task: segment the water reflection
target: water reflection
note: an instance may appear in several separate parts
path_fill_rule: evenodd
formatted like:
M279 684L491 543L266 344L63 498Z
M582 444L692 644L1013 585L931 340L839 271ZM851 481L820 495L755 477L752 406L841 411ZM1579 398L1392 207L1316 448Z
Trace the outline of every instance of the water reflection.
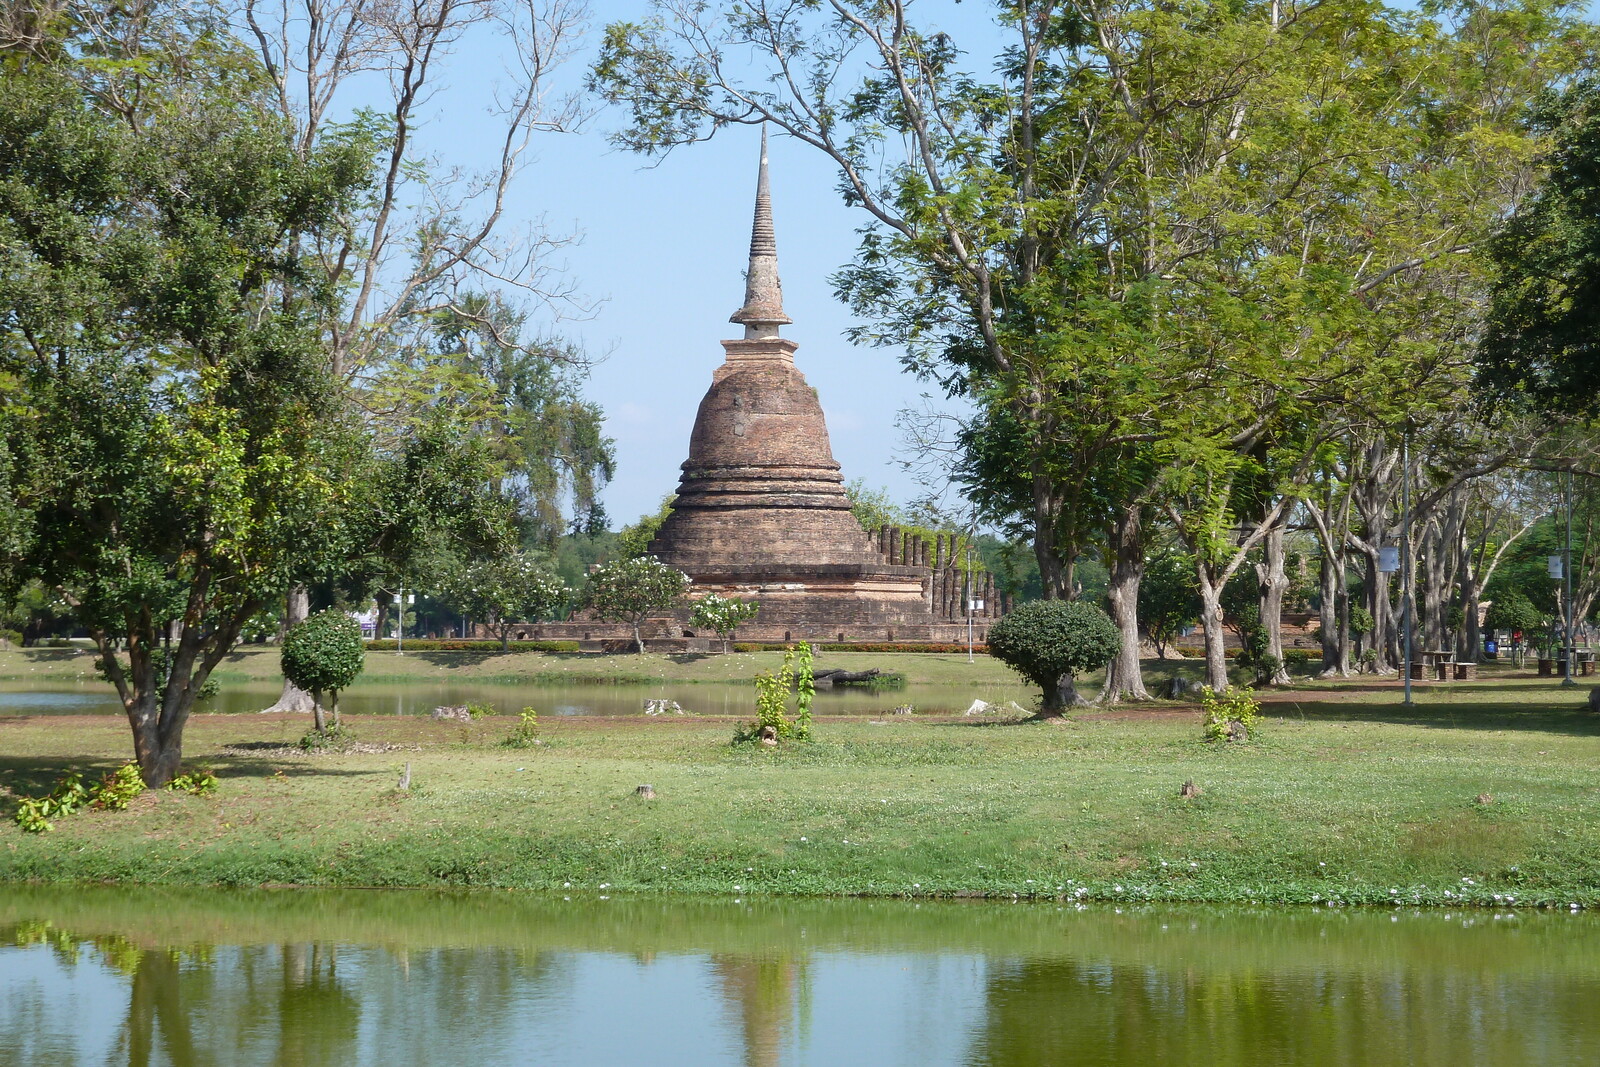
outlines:
M1572 1064L1600 1062L1600 1028L1590 1007L1600 990L1600 925L1587 916L1400 913L1058 910L1055 906L943 906L852 902L561 901L507 894L211 892L10 887L0 905L0 1064L441 1064L475 1062L706 1064L1373 1064Z
M754 688L746 683L671 683L628 685L545 685L439 682L400 683L359 681L339 697L342 712L353 715L428 715L436 706L482 703L508 716L531 704L544 716L605 715L642 716L646 699L667 699L698 715L743 716L754 712ZM877 715L906 703L927 714L959 714L976 698L998 703L1015 700L1028 707L1032 693L1017 685L954 686L914 685L875 693L855 686L817 693L816 710L823 715ZM121 714L121 707L111 686L99 682L34 684L12 681L0 683L0 715ZM271 705L279 695L278 687L269 684L231 682L200 706L201 712L252 713Z

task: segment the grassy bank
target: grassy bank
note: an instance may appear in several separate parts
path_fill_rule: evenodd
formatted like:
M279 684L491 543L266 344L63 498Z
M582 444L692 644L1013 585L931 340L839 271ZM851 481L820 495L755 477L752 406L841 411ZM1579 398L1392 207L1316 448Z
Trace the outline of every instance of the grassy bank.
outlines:
M1426 702L1405 713L1393 684L1328 686L1274 696L1262 741L1233 748L1201 745L1196 712L1179 708L1083 715L1067 723L822 719L817 743L774 752L729 746L734 721L703 718L550 721L542 726L543 745L522 751L494 747L513 727L504 716L467 725L380 716L352 722L362 740L392 750L306 757L283 750L308 727L298 715L196 716L187 735L190 759L216 768L223 782L211 798L146 794L127 812L68 816L52 834L25 836L8 820L0 829L0 878L248 885L510 886L585 893L661 891L753 896L799 894L1058 896L1122 900L1462 903L1600 904L1600 723L1549 680L1509 678L1418 692ZM112 718L14 718L0 722L0 781L16 794L41 794L67 768L109 769L128 752L127 727ZM412 791L394 789L403 764L412 764ZM1203 790L1191 800L1177 794L1188 778ZM656 801L634 798L639 783L654 785Z

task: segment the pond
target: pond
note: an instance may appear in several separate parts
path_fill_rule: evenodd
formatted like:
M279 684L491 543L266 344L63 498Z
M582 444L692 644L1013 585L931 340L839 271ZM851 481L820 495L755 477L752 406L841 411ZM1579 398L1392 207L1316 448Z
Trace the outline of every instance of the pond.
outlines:
M534 706L542 716L601 715L642 715L646 699L662 698L676 701L685 711L697 714L745 716L754 713L755 689L751 684L719 683L681 683L555 686L502 683L358 682L340 695L340 712L355 715L428 715L436 706L485 703L503 714L515 714L525 706ZM898 705L911 704L922 713L957 714L967 709L974 698L1001 703L1011 700L1030 708L1037 695L1025 687L1012 685L968 686L909 685L899 689L870 690L853 686L818 692L815 711L823 715L878 715ZM0 681L0 715L121 714L121 706L110 684L89 680L77 682ZM229 682L196 709L201 712L244 713L259 711L278 700L279 686L260 682Z
M224 891L9 886L0 898L0 1063L22 1067L62 1064L556 1064L1277 1065L1559 1065L1600 1063L1600 921L1585 913L1087 907L1053 904L551 898L515 893Z

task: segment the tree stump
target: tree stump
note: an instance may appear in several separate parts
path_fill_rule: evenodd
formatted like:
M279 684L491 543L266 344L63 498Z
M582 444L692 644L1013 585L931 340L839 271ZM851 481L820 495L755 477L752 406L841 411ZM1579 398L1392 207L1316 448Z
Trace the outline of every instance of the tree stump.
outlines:
M1590 711L1600 713L1600 687L1596 687L1591 689L1588 700L1588 706Z
M1229 720L1225 729L1225 736L1228 742L1241 741L1247 741L1249 737L1248 729L1242 721L1237 719Z
M778 737L776 727L770 725L761 727L758 737L761 744L767 746L776 746L778 743Z
M657 797L652 784L641 784L636 787L635 794L640 798L646 800L652 800Z
M1201 794L1202 791L1191 779L1186 781L1180 790L1180 797L1188 799L1193 798Z

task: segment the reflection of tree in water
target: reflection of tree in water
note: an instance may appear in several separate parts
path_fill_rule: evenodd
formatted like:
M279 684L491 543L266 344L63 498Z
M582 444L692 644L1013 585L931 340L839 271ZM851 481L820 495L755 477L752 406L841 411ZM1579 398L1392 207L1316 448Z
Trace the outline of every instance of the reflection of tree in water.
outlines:
M987 1018L968 1062L992 1066L1205 1063L1236 1065L1293 1063L1313 1067L1406 1065L1418 1063L1563 1063L1578 1050L1596 990L1594 983L1478 972L1415 970L1399 967L1360 974L1338 969L1208 971L1203 965L1182 969L1052 959L1021 962L997 968L989 981Z
M495 1059L489 1050L517 1051L517 1028L527 1023L527 1002L541 992L562 989L568 982L560 972L560 955L507 948L448 948L413 951L397 949L374 960L362 989L369 1032L377 1035L379 1059L385 1048L404 1050L404 1061L443 1064L457 1061L465 1048L483 1051L486 1062Z
M719 980L730 1008L738 1013L741 1026L746 1067L770 1067L779 1063L784 1040L798 1011L800 1026L805 1026L808 1020L809 984L805 959L794 959L786 954L760 957L721 955L711 957L711 969Z
M353 1061L361 1009L357 998L342 986L337 975L338 947L314 942L282 945L281 985L277 999L278 1017L278 1047L273 1063L287 1067L303 1064L332 1064Z
M117 1045L119 1056L125 1050L129 1067L146 1067L153 1062L185 1066L244 1061L246 1034L274 1033L277 1047L269 1062L284 1065L348 1062L354 1058L360 1008L356 999L338 982L336 953L329 947L312 944L283 945L275 968L265 959L271 948L248 950L219 964L206 949L186 952L171 949L139 950L134 958L112 946L100 945L105 962L129 975L129 1008ZM278 970L271 978L262 970Z

